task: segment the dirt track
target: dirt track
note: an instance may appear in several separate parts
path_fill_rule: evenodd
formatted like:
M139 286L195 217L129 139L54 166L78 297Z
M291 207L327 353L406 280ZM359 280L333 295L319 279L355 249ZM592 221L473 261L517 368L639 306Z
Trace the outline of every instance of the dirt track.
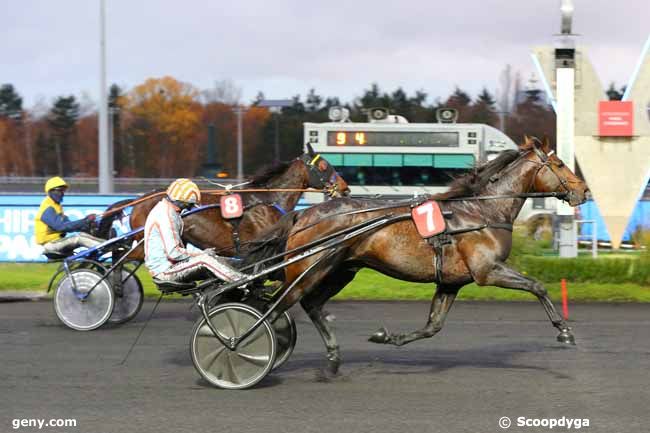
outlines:
M295 353L285 366L270 375L254 389L246 391L223 391L209 387L194 370L187 350L189 334L196 314L186 302L164 302L125 366L118 366L153 304L147 303L136 322L82 334L60 326L48 302L0 304L0 431L39 431L27 429L12 430L13 418L76 418L78 427L42 429L53 432L316 432L502 432L497 423L502 416L509 416L514 424L508 431L550 431L546 428L516 427L517 417L542 418L590 418L589 432L627 432L648 431L650 392L650 305L579 305L571 308L577 347L566 347L555 342L555 333L538 303L456 303L443 330L437 337L398 348L367 343L367 336L384 323L392 330L406 331L421 326L429 309L427 303L332 303L328 308L337 318L335 324L344 359L341 378L329 383L319 382L318 368L324 365L324 348L307 316L295 310L300 335ZM558 426L551 431L566 431Z

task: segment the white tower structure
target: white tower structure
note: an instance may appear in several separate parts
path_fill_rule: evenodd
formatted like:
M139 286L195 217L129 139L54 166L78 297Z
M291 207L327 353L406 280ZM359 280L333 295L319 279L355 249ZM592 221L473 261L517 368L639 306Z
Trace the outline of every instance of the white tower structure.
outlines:
M613 247L619 248L630 218L650 175L650 117L647 111L647 106L650 99L650 37L645 46L622 101L607 101L603 88L589 60L584 47L574 45L571 23L573 8L571 0L561 0L562 30L556 47L545 46L533 48L532 57L557 116L557 145L559 157L573 169L574 153L607 228ZM560 205L557 210L560 221L560 256L565 257L576 256L575 232L570 232L573 228L573 209Z

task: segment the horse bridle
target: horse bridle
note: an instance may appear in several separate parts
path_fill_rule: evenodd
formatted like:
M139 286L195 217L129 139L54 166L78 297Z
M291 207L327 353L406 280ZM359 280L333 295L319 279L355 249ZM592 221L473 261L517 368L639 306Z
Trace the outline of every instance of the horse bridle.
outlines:
M320 154L313 156L304 153L299 159L305 164L308 172L309 184L317 188L321 188L326 190L329 196L332 196L338 192L338 186L336 182L338 175L335 169L331 164L327 163L327 169L322 171L317 163L322 158Z
M554 164L550 160L551 156L556 152L553 150L549 151L548 154L545 153L536 147L533 147L533 150L537 156L540 160L540 162L536 161L526 160L532 163L540 165L532 179L531 186L532 188L532 183L537 177L542 168L546 167L557 179L559 183L564 189L566 195L561 199L568 202L568 197L571 195L572 191L569 187L569 183L577 183L580 181L571 181L566 179L561 176L552 168ZM562 165L565 163L561 161Z

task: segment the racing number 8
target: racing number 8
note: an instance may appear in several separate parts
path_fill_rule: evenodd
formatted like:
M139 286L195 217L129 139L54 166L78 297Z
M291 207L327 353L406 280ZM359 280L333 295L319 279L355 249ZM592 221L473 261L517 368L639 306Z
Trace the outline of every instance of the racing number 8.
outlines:
M237 213L239 210L239 204L238 200L234 197L227 197L224 201L225 206L226 210L226 213L231 214Z
M220 201L221 207L221 213L224 218L237 218L241 216L243 212L243 209L241 197L239 194L234 194L230 195L222 196Z

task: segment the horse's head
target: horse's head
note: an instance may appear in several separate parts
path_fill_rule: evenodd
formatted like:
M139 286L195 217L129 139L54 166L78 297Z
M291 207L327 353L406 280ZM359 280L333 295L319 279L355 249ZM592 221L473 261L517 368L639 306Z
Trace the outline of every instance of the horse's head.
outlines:
M547 138L542 142L538 140L525 137L524 143L520 147L521 150L530 151L530 155L526 156L526 159L538 165L535 177L533 181L533 189L537 192L554 192L566 195L561 198L572 206L576 206L583 203L587 200L589 193L588 188L584 181L577 177L551 149Z
M334 167L324 158L315 152L309 143L306 143L307 152L300 156L300 160L305 164L308 176L308 186L317 189L325 189L330 197L347 196L351 193L347 183L338 173Z

